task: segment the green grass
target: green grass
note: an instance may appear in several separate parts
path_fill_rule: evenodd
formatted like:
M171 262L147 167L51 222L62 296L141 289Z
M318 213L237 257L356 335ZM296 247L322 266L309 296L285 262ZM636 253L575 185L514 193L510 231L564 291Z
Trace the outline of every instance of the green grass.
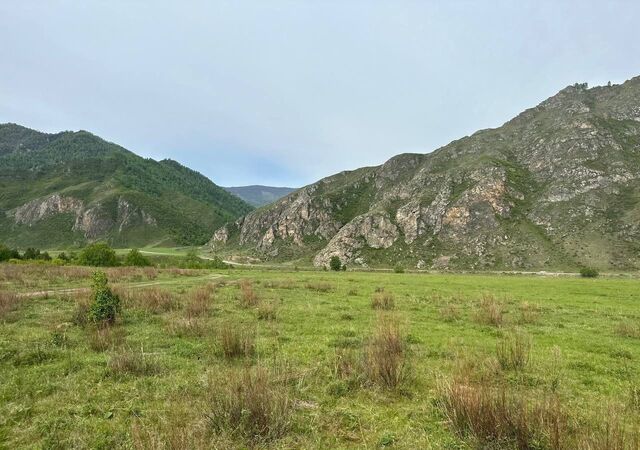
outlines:
M516 333L524 333L532 340L529 364L517 370L498 369L491 382L540 398L556 394L577 422L590 430L597 428L598 417L610 407L621 408L628 423L640 420L639 411L632 408L630 392L640 384L640 340L618 333L619 325L639 323L638 279L594 279L484 275L299 272L234 269L217 273L200 271L190 276L159 270L154 287L167 290L175 297L177 307L161 312L144 309L144 300L125 304L113 346L102 352L91 349L92 328L73 325L75 301L66 295L21 299L17 307L0 319L0 447L15 448L33 447L124 448L149 446L153 440L175 442L175 448L207 447L241 448L253 445L262 448L474 448L473 438L455 433L438 405L438 382L453 375L463 361L475 361L480 367L496 358L496 348ZM249 442L243 433L213 431L207 419L218 384L240 379L237 375L245 366L266 367L278 374L278 396L285 390L290 399L287 420L278 421L277 438ZM398 321L407 344L408 377L394 390L359 378L357 373L346 378L336 374L336 354L358 357L369 342L381 314ZM219 331L229 325L255 333L256 355L230 359L222 356ZM187 310L196 289L210 291L209 306L187 320ZM0 270L0 289L32 291L45 282L12 281ZM480 320L481 305L498 303L503 314L500 327ZM383 289L394 296L394 310L382 311L372 308L373 294ZM256 307L243 304L237 280L247 279L260 302ZM88 286L90 280L79 277L67 283L60 277L53 287ZM133 292L143 292L142 281L123 277L118 285L139 284ZM37 278L40 267L26 269L27 278ZM267 320L263 314L265 306L271 311Z

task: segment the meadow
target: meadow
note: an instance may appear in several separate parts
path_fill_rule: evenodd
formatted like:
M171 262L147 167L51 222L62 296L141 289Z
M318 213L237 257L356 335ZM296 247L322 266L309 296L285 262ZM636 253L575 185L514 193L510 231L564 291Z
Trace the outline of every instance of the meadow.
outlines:
M583 278L501 275L338 272L237 269L219 271L145 268L106 268L111 288L121 297L121 310L114 324L99 326L87 320L92 268L2 264L0 268L0 448L241 448L558 449L640 449L640 280L632 278Z

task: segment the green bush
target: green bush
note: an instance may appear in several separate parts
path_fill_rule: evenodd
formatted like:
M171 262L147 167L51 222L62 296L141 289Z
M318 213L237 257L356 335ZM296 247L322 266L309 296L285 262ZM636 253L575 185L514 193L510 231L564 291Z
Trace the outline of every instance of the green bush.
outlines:
M124 261L124 265L129 266L136 266L141 267L150 266L151 264L150 260L141 254L138 250L134 248L128 253Z
M341 259L337 256L332 256L330 260L329 265L330 269L334 271L340 271L342 267Z
M589 267L585 267L580 270L580 273L581 277L586 278L596 278L599 276L599 272L594 268Z
M99 242L90 245L84 248L80 254L78 262L82 265L102 267L117 266L117 259L115 251L107 244L103 242Z
M404 268L400 265L395 265L393 269L394 273L403 273L405 272Z
M115 321L120 309L120 298L112 292L108 285L108 281L105 273L101 271L96 271L93 275L93 285L92 302L89 309L88 316L91 321L100 324L111 324Z

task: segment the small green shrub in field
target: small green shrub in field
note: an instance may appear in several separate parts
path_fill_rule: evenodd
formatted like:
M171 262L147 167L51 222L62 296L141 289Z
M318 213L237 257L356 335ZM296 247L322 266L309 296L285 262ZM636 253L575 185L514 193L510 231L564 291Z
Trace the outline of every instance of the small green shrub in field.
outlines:
M580 268L580 273L581 277L586 278L596 278L600 275L597 269L589 267L585 267L581 269Z
M400 274L405 272L405 268L400 265L395 265L393 269L394 273L398 273Z
M132 266L143 267L150 266L151 264L150 260L141 254L138 250L134 248L128 253L124 261L124 265L128 266Z
M120 310L120 298L112 292L108 285L108 281L105 273L101 271L96 271L93 275L93 286L92 301L89 310L89 318L92 322L104 324L111 324L115 322L116 317Z
M339 257L337 256L332 256L330 260L329 265L330 269L334 271L340 271L342 267L342 264Z

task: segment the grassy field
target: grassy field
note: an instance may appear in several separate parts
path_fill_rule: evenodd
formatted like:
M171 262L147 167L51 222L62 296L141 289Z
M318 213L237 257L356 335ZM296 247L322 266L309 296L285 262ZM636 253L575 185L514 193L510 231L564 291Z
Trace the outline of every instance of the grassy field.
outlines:
M122 312L115 325L99 327L85 321L90 292L76 289L89 286L90 268L0 265L0 448L424 448L445 449L494 448L639 449L640 397L640 281L633 279L594 279L484 275L298 272L233 269L216 272L169 269L111 269L106 272L122 301Z

